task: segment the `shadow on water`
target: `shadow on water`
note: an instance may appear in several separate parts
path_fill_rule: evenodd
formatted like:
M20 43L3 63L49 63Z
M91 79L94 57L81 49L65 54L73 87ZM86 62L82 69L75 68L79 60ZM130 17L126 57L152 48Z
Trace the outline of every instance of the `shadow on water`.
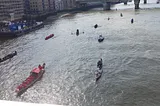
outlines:
M12 37L11 38L7 38L3 37L1 38L0 39L0 44L1 44L10 40L17 39Z

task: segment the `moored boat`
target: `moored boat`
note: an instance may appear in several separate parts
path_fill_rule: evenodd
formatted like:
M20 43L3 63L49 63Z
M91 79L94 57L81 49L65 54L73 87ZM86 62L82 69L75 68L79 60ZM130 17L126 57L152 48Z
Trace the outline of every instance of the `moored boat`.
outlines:
M104 40L104 36L103 38L101 34L98 39L98 42L102 42Z
M17 37L22 35L27 34L31 32L39 29L44 27L44 23L42 22L36 22L36 24L32 26L28 26L28 27L20 30L10 31L11 30L4 31L0 31L0 38L12 38Z
M55 35L53 34L52 34L48 36L44 39L47 40L53 37Z
M29 77L24 81L23 80L22 84L19 85L16 89L17 96L20 96L21 95L30 87L36 82L41 79L45 71L45 62L42 66L40 65L39 64L38 68L33 69L30 73Z

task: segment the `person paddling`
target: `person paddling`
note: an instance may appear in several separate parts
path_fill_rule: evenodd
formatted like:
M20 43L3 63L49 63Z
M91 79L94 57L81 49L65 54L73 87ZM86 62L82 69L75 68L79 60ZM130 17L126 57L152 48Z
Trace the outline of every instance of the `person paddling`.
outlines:
M131 22L132 25L134 23L134 19L132 17Z
M120 16L123 17L123 14L121 12Z
M97 23L95 26L94 24L94 28L97 28L98 27Z
M102 62L102 58L97 62L97 66L99 69L100 71L102 68L102 64L103 66Z
M77 29L76 34L78 37L79 33L79 29Z
M45 64L44 62L42 66L39 64L38 68L41 70L45 68Z

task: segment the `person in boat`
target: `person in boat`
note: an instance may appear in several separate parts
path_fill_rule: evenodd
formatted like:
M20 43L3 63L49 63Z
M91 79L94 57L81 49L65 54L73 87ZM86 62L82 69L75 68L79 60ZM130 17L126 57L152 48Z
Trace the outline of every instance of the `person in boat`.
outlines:
M77 29L76 34L78 37L79 33L79 29Z
M120 16L123 17L123 14L121 12Z
M132 25L134 21L132 17L131 21Z
M39 67L39 70L42 70L43 68L39 63L38 69Z
M105 38L101 35L99 35L99 41L103 41L104 39Z
M97 62L97 66L99 69L100 71L102 68L102 64L103 66L102 62L102 58Z
M99 38L102 39L103 38L102 35L99 35Z
M97 23L94 27L95 28L99 27L98 26Z

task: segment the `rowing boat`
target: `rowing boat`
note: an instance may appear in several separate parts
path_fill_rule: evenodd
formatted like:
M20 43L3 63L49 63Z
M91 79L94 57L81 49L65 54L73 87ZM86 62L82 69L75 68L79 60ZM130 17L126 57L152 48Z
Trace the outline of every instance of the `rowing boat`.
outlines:
M0 63L12 58L17 55L17 54L16 50L14 53L11 53L2 58L0 58Z
M96 83L101 77L103 72L102 68L100 73L99 71L96 75Z
M25 91L35 83L41 79L45 71L45 69L44 68L46 67L42 67L40 70L40 68L36 68L34 69L30 72L30 76L24 81L23 80L22 84L19 85L16 89L17 96L18 96L22 95Z

